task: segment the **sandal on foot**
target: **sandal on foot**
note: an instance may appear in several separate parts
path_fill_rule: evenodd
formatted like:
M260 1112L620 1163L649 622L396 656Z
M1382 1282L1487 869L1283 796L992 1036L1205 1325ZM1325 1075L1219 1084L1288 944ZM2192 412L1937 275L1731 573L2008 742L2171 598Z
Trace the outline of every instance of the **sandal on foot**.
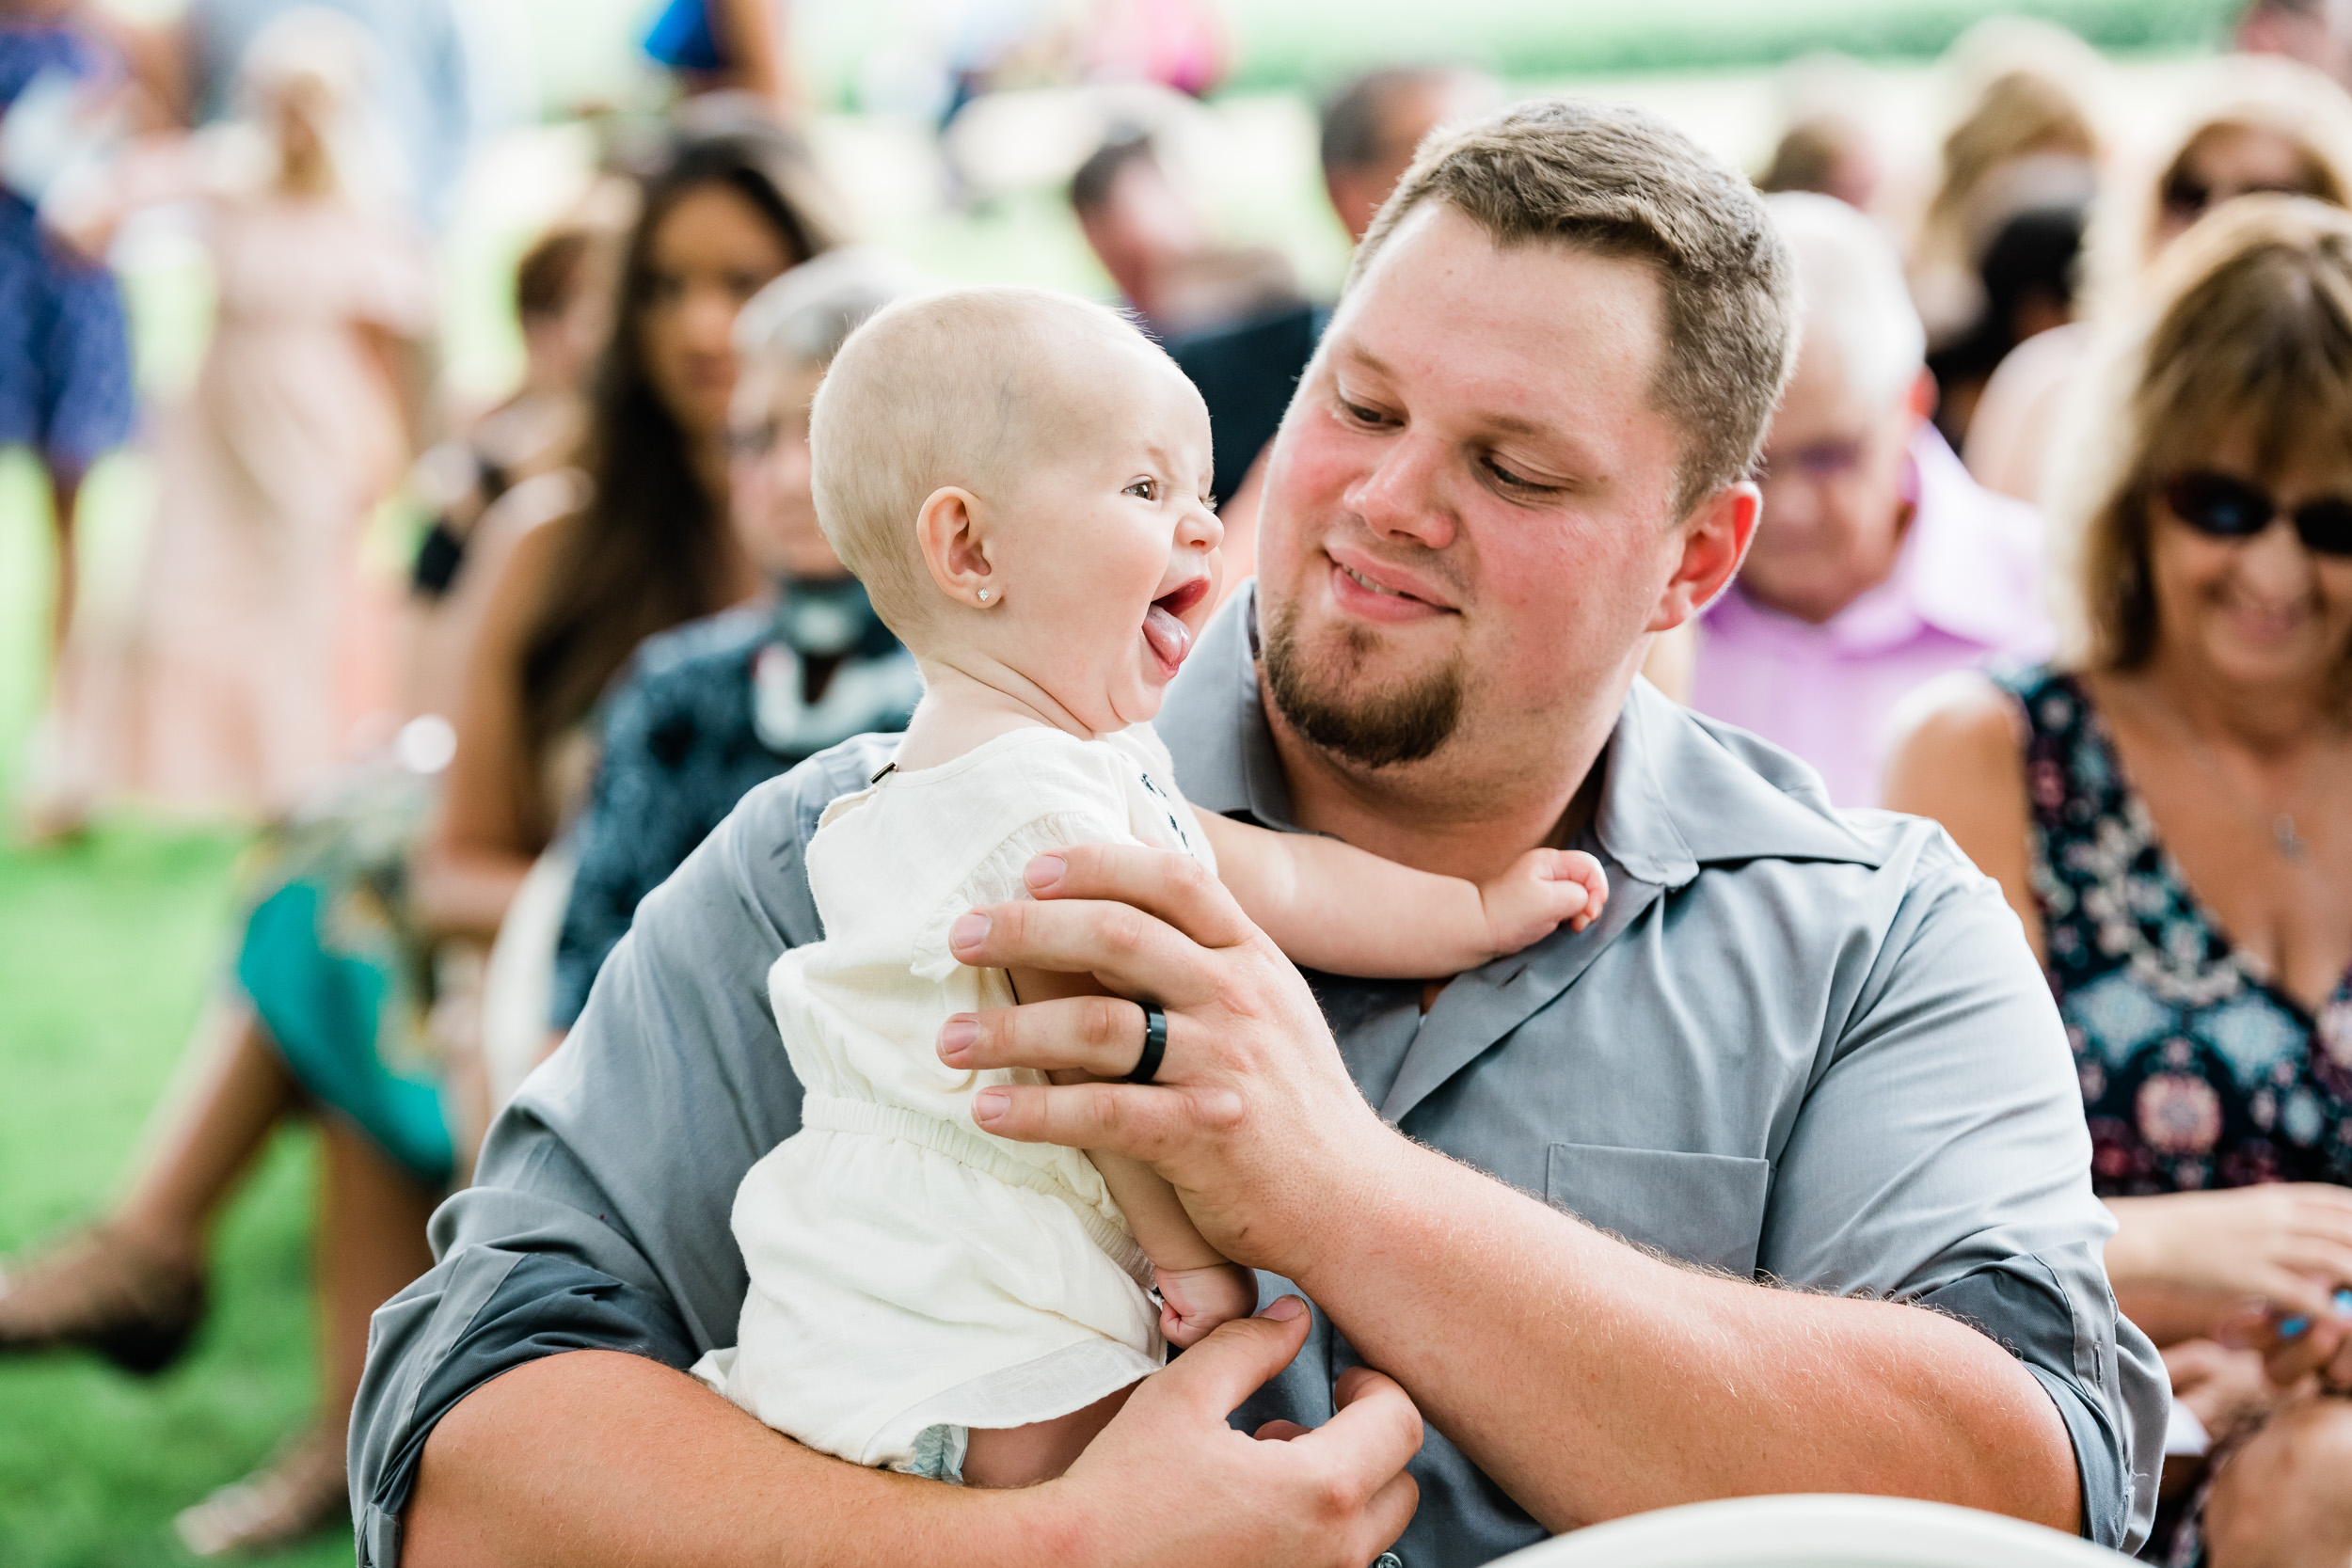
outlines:
M163 1255L119 1229L102 1226L72 1235L21 1267L0 1271L0 1354L80 1347L94 1350L126 1370L145 1376L159 1371L179 1356L202 1316L205 1301L204 1276L197 1265Z
M234 1552L263 1551L291 1544L331 1525L349 1522L344 1434L321 1423L280 1449L269 1464L243 1481L228 1485L176 1516L174 1528L182 1543L196 1556L209 1558Z

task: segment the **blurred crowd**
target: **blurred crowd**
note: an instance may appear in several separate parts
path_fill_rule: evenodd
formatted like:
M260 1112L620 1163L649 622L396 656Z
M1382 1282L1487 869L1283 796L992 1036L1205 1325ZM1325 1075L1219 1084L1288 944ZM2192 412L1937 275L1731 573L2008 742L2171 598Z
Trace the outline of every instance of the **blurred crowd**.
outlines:
M590 194L530 244L511 279L524 369L506 397L466 410L436 384L437 241L479 119L457 0L196 0L169 32L142 32L75 0L0 0L0 436L39 457L56 516L55 678L20 779L19 832L57 842L125 800L265 826L223 977L189 1047L199 1064L116 1211L0 1274L0 1349L87 1346L138 1372L167 1365L203 1316L208 1227L281 1117L320 1114L321 1412L264 1468L183 1513L181 1535L200 1553L274 1545L343 1517L345 1426L373 1307L429 1265L425 1219L467 1171L496 1106L563 1036L636 909L753 786L850 736L903 725L922 683L816 526L807 409L831 355L868 313L928 284L905 261L859 241L812 148L783 9L771 0L675 0L642 40L676 84L661 123L610 135ZM2327 1530L2318 1497L2352 1496L2352 1437L2312 1471L2287 1327L2351 1303L2352 1276L2352 16L2320 0L2256 0L2180 102L2117 122L2104 61L2052 26L1987 24L1954 48L1964 103L1920 193L1836 61L1799 69L1787 129L1756 177L1797 263L1804 337L1757 474L1764 517L1737 585L1652 650L1649 674L1675 697L1802 757L1835 804L1933 815L2010 895L2050 973L2076 1048L2099 1185L2124 1225L2106 1259L2123 1306L2167 1351L2178 1398L2158 1549L2197 1551L2217 1477L2269 1488L2272 1528ZM1166 346L1210 406L1230 588L1245 579L1266 451L1331 311L1277 249L1227 244L1168 150L1164 101L1214 91L1232 63L1213 7L1139 0L1032 15L983 8L912 98L955 147L957 118L1004 86L1095 84L1103 134L1066 163L1068 206L1121 304ZM1473 70L1411 65L1336 83L1320 106L1319 160L1332 215L1358 241L1429 133L1501 106L1504 84ZM159 207L185 215L208 255L217 314L193 387L140 418L112 236ZM76 623L74 522L84 475L138 430L156 494L128 622ZM405 582L388 586L364 546L388 500L413 516Z

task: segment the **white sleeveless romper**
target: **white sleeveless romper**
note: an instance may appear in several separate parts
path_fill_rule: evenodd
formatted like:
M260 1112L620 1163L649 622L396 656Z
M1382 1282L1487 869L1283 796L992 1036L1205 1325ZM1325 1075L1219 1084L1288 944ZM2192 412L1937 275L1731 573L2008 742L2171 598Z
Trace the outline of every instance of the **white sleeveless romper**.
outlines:
M1006 973L962 966L948 951L948 927L971 909L1027 896L1021 871L1038 852L1077 843L1132 843L1187 853L1214 871L1214 856L1174 783L1168 752L1147 725L1088 742L1044 726L1012 732L935 768L894 773L829 805L806 852L808 878L825 939L785 953L771 971L771 994L785 1047L803 1088L803 1129L753 1166L738 1191L732 1224L751 1275L735 1350L707 1355L694 1371L742 1408L809 1447L864 1465L954 1476L968 1430L1019 1426L1078 1410L1155 1370L1165 1358L1146 1259L1092 1164L1081 1151L1007 1141L979 1131L969 1114L972 1093L991 1084L1044 1082L1036 1071L957 1071L938 1060L936 1036L949 1015L1013 1003Z

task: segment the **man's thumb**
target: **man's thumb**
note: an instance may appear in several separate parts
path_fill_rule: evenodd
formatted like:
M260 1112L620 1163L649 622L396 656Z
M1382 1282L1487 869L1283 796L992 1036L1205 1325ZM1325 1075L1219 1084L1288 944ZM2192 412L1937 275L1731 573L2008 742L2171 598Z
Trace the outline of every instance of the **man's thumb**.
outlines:
M1250 1318L1228 1321L1184 1353L1157 1376L1172 1391L1219 1422L1298 1354L1311 1323L1311 1311L1301 1297L1285 1294Z

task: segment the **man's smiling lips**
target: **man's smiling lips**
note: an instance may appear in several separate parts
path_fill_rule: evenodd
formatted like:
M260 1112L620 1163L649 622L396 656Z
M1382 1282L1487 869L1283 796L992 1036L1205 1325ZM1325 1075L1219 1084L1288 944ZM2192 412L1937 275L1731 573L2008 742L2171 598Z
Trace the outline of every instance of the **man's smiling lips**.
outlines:
M1326 552L1332 564L1329 575L1332 595L1342 609L1364 619L1393 623L1422 620L1457 611L1438 598L1436 592L1406 573L1343 548Z

